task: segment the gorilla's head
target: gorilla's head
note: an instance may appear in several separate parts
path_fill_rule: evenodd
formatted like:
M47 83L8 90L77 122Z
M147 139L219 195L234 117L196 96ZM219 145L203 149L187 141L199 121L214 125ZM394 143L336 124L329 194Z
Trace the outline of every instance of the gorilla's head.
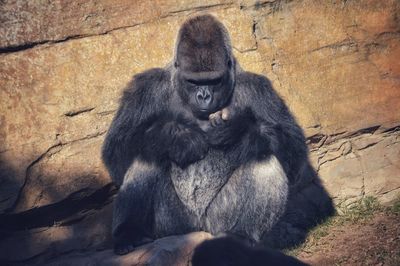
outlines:
M233 91L234 79L234 67L235 62L232 54L229 36L224 26L211 15L202 15L190 19L185 22L180 29L177 41L174 62L175 69L173 79L178 92L184 103L188 105L195 116L201 119L207 119L209 114L221 109L227 104Z

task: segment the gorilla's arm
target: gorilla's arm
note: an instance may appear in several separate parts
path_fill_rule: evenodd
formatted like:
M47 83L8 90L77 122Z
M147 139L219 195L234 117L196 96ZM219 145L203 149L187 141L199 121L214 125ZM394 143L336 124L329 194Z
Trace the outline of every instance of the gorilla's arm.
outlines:
M124 91L120 104L119 110L113 120L104 142L102 150L102 158L114 182L119 186L122 184L124 175L134 158L140 153L143 148L143 141L146 137L144 133L154 120L155 122L158 115L162 113L166 110L170 92L168 86L170 78L169 72L162 69L152 69L135 76Z
M227 107L210 115L209 118L209 123L205 126L203 128L207 135L208 141L212 146L217 148L228 149L231 147L235 147L238 143L242 141L242 138L245 133L249 133L252 131L251 129L255 123L254 116L249 108L244 109L239 111L235 110L231 107Z
M184 168L193 163L204 158L208 150L208 145L204 133L195 122L194 122L180 114L167 113L160 117L146 132L146 138L143 146L143 154L146 156L157 156L158 161L165 159L166 157L182 168Z
M103 160L113 180L118 187L122 184L125 173L135 157L140 156L142 160L150 162L167 163L171 160L183 168L194 162L203 158L208 150L208 144L203 133L197 124L181 115L177 109L170 106L171 100L174 96L170 82L170 71L162 69L153 69L136 75L124 92L119 109L111 125L105 140L102 151Z
M247 113L246 117L251 124L247 126L248 130L247 134L243 137L241 149L243 150L243 156L256 157L267 155L267 153L272 153L277 156L284 168L289 178L295 178L295 177L307 158L307 148L305 142L305 138L302 130L293 117L284 102L273 89L269 81L263 76L247 72L242 72L237 74L236 86L232 101L231 108L242 114ZM250 107L251 112L247 111Z

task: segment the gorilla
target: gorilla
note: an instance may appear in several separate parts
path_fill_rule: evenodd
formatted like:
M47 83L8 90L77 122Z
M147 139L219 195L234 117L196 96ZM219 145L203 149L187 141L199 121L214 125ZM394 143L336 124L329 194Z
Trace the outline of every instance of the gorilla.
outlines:
M303 133L283 101L273 89L266 77L242 70L232 53L230 38L225 27L212 15L200 15L189 19L182 25L177 38L174 57L171 63L164 68L151 69L136 75L124 91L119 107L105 139L102 151L102 158L114 182L120 188L114 204L113 226L114 250L116 254L126 254L136 247L154 239L175 234L183 234L194 231L205 231L215 234L226 233L236 235L257 242L270 230L284 212L288 194L288 184L301 173L307 158L307 150Z

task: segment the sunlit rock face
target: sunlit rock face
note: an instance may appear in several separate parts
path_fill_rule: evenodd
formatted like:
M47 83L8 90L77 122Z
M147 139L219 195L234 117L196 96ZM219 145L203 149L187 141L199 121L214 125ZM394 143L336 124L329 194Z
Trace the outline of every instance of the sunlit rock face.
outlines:
M116 192L100 159L100 147L115 111L122 91L134 74L152 67L163 67L171 59L178 27L189 16L206 12L213 14L224 23L231 35L235 55L244 69L266 75L297 118L308 138L311 161L325 188L339 206L345 207L366 196L373 196L383 203L391 203L400 193L400 27L398 18L400 4L397 0L329 1L306 0L302 1L191 1L113 1L52 1L48 2L15 0L0 2L0 232L5 232L0 244L0 259L44 261L61 253L110 247L111 203ZM299 188L303 196L312 198L315 179L310 179Z

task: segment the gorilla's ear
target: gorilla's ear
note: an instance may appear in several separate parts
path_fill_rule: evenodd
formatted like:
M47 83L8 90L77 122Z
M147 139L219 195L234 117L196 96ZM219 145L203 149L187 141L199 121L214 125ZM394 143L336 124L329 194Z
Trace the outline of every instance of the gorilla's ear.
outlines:
M174 67L177 68L179 67L179 64L176 60L174 63Z

